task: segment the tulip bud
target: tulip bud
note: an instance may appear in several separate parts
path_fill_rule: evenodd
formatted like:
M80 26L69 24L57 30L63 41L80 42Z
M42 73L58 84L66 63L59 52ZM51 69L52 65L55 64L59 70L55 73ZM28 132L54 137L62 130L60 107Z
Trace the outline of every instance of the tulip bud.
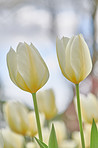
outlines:
M57 107L56 106L54 93L52 89L48 89L48 90L38 92L37 94L38 106L39 111L45 114L46 119L51 119L56 116L57 112Z
M28 112L26 107L22 104L18 102L7 102L4 106L4 112L5 118L9 126L14 132L25 135L28 129L29 124L28 121Z
M95 122L98 122L98 101L95 95L94 95L90 93L90 95L89 93L87 97L83 95L80 96L81 100L81 109L84 122L91 123L92 124L94 118Z
M35 113L34 110L32 113L31 111L28 115L28 117L29 121L28 119L29 124L28 135L32 136L32 137L36 135L38 131L37 128L37 126ZM40 114L41 127L43 127L44 126L45 118L44 114L40 113L39 116Z
M18 47L17 48L16 52L11 48L7 55L7 64L9 72L10 77L14 84L16 85L23 90L27 91L28 92L33 93L37 92L40 88L44 86L47 81L49 77L49 72L47 67L44 61L39 53L35 47L34 47L32 43L30 46L26 43L19 43Z
M24 144L25 142L23 136L17 134L13 132L8 129L2 129L2 133L4 142L4 148L24 148ZM1 147L0 146L0 148L1 148Z
M63 74L67 79L76 84L77 84L83 80L88 76L92 69L92 63L89 50L87 45L82 35L80 34L81 35L73 36L73 37L69 39L69 38L64 37L60 40L61 39L57 38L56 42L57 58L58 56L59 65Z

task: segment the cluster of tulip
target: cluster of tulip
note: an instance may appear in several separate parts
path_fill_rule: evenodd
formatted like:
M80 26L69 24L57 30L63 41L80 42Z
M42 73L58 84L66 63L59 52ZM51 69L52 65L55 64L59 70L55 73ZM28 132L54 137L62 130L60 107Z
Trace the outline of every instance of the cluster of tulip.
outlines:
M46 121L51 119L57 115L57 107L56 109L54 94L52 90L46 90L43 92L37 92L40 88L44 86L47 81L49 77L49 72L47 67L44 61L38 51L32 43L30 46L26 43L19 43L16 52L11 48L7 55L7 64L9 72L10 77L14 84L23 90L31 93L33 98L34 107L34 111L29 111L25 106L20 103L14 102L9 102L4 105L4 112L6 120L11 130L7 129L2 130L0 137L0 144L1 144L0 148L16 148L16 147L20 148L24 147L31 148L38 148L40 145L40 148L77 148L78 146L83 148L88 147L90 144L88 144L90 140L86 140L86 138L89 138L91 126L85 123L89 121L91 124L93 120L93 127L92 129L96 128L95 122L97 121L97 99L91 94L87 97L91 99L84 99L85 97L81 95L81 100L79 94L79 83L83 80L88 76L92 69L92 63L88 47L82 35L81 35L74 36L70 38L63 37L61 40L57 37L56 44L56 48L59 65L61 69L62 73L65 77L76 85L76 89L77 101L76 106L78 114L80 132L75 132L72 134L73 140L65 140L67 136L65 124L61 121L53 121L46 125L45 127L44 124ZM82 122L81 112L82 112L84 124L84 128L83 129ZM91 146L94 148L93 143L96 144L91 138ZM36 136L35 137L32 142L32 137ZM29 142L27 142L29 138ZM92 131L93 136L93 130ZM52 122L52 127L51 125Z
M1 131L4 141L4 148L17 148L17 144L18 146L18 148L24 148L26 144L26 148L39 148L39 147L35 140L31 138L36 137L38 138L38 133L36 121L35 112L30 110L20 102L10 102L10 101L4 104L4 113L5 119L8 125L9 126L5 129L2 129ZM48 145L49 137L51 130L52 124L54 124L57 140L59 148L63 148L63 145L65 148L69 146L73 148L74 148L77 146L77 142L74 141L76 140L68 140L67 135L67 130L65 124L62 120L50 120L53 118L57 115L57 110L54 98L54 94L51 88L42 92L39 92L37 96L38 96L38 100L41 99L41 105L39 102L38 105L40 113L39 115L40 117L42 132L43 137L43 141ZM54 112L51 111L51 108L53 107ZM42 108L42 104L46 106ZM46 107L47 105L47 109Z

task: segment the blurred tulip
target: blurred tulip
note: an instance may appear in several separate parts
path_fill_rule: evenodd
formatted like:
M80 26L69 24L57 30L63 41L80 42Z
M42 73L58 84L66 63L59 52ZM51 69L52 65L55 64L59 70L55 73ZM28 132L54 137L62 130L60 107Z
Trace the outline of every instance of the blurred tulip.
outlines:
M84 133L85 143L85 147L88 148L90 147L90 141L91 129L92 125L90 124L84 124L84 130L83 128ZM78 131L76 131L72 133L72 137L78 144L79 148L82 148L81 141L80 132Z
M67 79L76 84L77 84L83 80L88 76L92 69L92 63L89 50L87 45L82 35L81 34L79 35L74 36L71 38L63 37L61 40L58 38L57 37L56 44L57 55L60 67L63 74Z
M80 133L79 131L76 131L72 133L72 137L77 143L79 148L82 148L81 142L81 138Z
M91 130L92 125L90 124L84 124L84 130L85 140L85 144L86 148L90 148L90 142Z
M4 112L5 118L9 126L14 132L25 135L27 131L29 126L28 117L28 111L26 107L22 104L18 102L7 102L4 106Z
M78 145L76 141L74 140L65 140L60 144L59 148L77 148Z
M4 142L3 137L1 131L0 133L0 148L4 148Z
M56 134L58 145L62 143L67 137L67 130L64 122L62 121L54 121L52 122L54 125Z
M90 95L89 93L87 97L83 95L80 96L81 100L80 98L81 102L81 109L84 122L91 123L91 125L94 118L95 122L98 122L98 100L95 95L94 95L90 93Z
M9 72L10 77L14 84L16 85L23 90L28 91L26 92L34 93L38 91L41 87L43 87L47 81L49 77L49 72L47 67L44 61L41 56L37 50L32 43L30 46L26 43L19 43L18 47L17 48L16 52L11 48L7 55L7 64Z
M51 119L56 116L57 112L57 109L55 101L55 97L54 93L52 89L50 89L43 91L39 91L37 94L38 105L39 111L45 114L46 119L49 119L47 120Z
M28 144L27 142L26 148L37 148L35 143L33 142L29 142Z
M4 148L24 148L25 141L24 140L23 136L17 134L13 132L8 129L2 129L2 133L4 141ZM0 146L0 148L1 148L1 147Z
M32 137L36 135L38 131L37 128L37 126L35 113L34 110L32 113L31 111L28 115L28 117L29 121L28 119L29 124L28 128L29 126L28 135L32 136ZM44 114L40 113L39 116L40 114L41 127L43 127L45 121L45 117Z

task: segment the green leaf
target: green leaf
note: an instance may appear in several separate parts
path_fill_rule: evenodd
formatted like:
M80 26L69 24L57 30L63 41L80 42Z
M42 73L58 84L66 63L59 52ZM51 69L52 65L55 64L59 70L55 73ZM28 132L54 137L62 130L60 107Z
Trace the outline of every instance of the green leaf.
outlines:
M52 123L52 128L49 139L49 148L58 148L57 140L54 126Z
M91 131L91 135L90 144L90 148L98 148L98 133L95 121L93 120Z
M37 142L41 148L48 148L48 146L46 144L35 137L34 137Z

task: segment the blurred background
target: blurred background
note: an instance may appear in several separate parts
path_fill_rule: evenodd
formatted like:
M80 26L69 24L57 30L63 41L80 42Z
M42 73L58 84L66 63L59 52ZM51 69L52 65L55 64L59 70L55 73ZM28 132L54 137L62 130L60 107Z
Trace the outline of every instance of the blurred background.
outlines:
M0 126L4 126L4 124L1 124L1 118L3 123L2 108L2 104L7 100L15 99L24 103L32 109L33 103L31 94L28 93L21 90L11 82L8 72L6 62L6 55L10 48L11 47L16 50L16 48L19 42L26 42L29 44L32 42L36 47L42 56L46 63L49 69L50 77L47 83L41 90L44 90L50 88L54 90L56 101L57 106L60 114L61 113L65 112L66 120L70 114L71 120L74 120L74 115L75 113L72 100L75 94L74 85L63 77L58 64L56 53L56 38L57 36L61 38L63 36L70 37L76 34L82 33L89 47L92 58L93 64L93 69L91 75L85 80L80 84L80 92L86 94L92 92L98 96L98 0L39 0L0 0L0 111L1 109L0 116ZM69 122L65 120L66 124L73 130L73 127L70 126Z

